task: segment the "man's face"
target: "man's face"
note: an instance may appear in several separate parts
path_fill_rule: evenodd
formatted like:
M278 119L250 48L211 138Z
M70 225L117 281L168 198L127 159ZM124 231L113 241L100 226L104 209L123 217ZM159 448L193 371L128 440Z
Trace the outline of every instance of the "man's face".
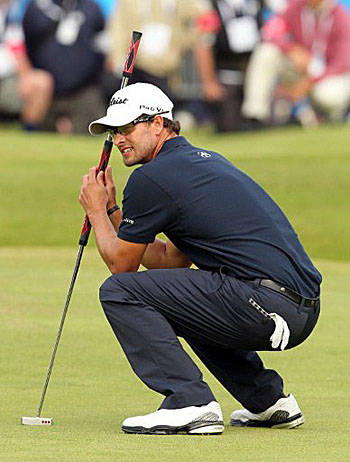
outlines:
M154 131L152 122L144 122L129 127L125 130L121 127L122 134L116 132L114 143L122 154L124 164L127 166L132 166L138 164L143 164L148 162L153 159L154 154L157 144L157 138Z

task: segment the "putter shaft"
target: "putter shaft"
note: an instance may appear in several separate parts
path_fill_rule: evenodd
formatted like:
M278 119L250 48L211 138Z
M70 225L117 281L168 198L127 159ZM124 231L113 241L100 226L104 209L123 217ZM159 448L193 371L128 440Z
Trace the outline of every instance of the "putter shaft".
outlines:
M63 328L71 297L74 286L77 276L84 249L84 245L80 245L78 251L74 268L69 288L67 295L65 304L62 315L53 350L47 372L45 382L41 396L37 413L37 417L40 417L47 389L51 375L56 354L58 346L61 336Z
M61 336L72 293L79 269L84 249L88 241L91 228L87 214L81 233L79 243L79 247L71 280L65 303L50 362L47 371L46 378L40 399L36 418L32 418L22 417L22 423L30 425L41 424L39 425L46 424L51 425L53 419L46 419L42 422L38 423L40 417L46 393L50 379L56 354ZM135 31L133 33L130 48L125 62L121 85L121 89L127 86L129 79L132 74L136 57L142 34L142 33ZM99 167L99 170L104 171L108 164L109 158L113 145L114 136L112 132L108 131Z

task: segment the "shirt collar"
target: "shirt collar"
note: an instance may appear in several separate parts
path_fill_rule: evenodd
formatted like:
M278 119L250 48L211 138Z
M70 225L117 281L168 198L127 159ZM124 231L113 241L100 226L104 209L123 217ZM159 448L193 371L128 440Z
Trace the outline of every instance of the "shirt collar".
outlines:
M186 139L184 136L177 136L175 137L170 139L166 141L165 142L162 147L158 154L158 156L165 153L169 152L181 146L189 146L190 144Z

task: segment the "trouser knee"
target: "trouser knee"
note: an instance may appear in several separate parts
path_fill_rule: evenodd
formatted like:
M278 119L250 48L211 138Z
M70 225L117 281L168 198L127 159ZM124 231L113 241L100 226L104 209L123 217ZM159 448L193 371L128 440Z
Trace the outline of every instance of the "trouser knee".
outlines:
M110 276L103 282L99 289L99 296L101 301L101 297L107 292L114 290L114 285L112 281L113 276Z
M101 286L99 290L99 298L102 306L105 312L109 311L113 305L114 311L118 306L120 304L124 304L133 299L131 292L127 290L127 284L125 280L124 274L116 274L109 277Z
M311 95L314 104L320 109L325 112L328 117L331 121L337 121L342 119L350 103L350 74L344 74L346 75L333 76L326 78L314 85Z

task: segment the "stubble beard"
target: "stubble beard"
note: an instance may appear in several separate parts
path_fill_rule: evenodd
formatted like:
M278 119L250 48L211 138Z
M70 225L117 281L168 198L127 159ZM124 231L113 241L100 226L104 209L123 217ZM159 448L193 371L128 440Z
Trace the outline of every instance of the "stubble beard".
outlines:
M136 165L148 163L152 158L155 147L154 147L150 136L145 136L141 142L136 145L133 142L132 147L133 151L130 157L123 157L123 162L125 166L130 167Z

